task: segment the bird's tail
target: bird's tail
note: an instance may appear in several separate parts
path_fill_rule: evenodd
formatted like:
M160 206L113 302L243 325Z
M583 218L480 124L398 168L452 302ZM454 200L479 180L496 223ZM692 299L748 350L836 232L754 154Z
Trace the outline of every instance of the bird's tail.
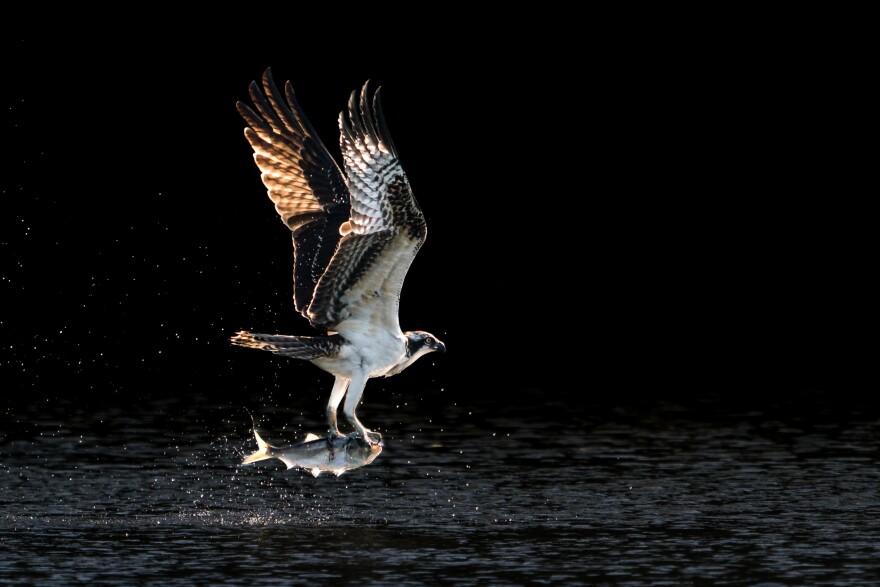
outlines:
M275 457L272 451L274 447L268 444L259 434L254 427L253 432L258 445L258 450L244 458L241 464L247 464Z
M315 359L333 354L341 342L339 335L316 337L259 334L245 331L240 331L230 338L232 343L239 346L264 350L289 357L306 360Z

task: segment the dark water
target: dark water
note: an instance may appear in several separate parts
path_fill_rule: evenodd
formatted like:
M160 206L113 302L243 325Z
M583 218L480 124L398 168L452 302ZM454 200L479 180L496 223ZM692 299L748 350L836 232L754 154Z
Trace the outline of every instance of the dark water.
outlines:
M519 404L496 414L493 406L448 401L441 393L429 401L397 402L371 396L360 412L365 422L385 432L386 449L372 465L337 477L286 471L277 460L246 467L236 466L242 454L253 449L249 417L240 405L224 405L202 397L134 403L132 408L55 402L6 405L0 433L0 584L288 585L293 584L485 585L492 584L743 585L866 585L880 581L880 413L872 407L841 406L824 394L806 394L771 403L739 405L719 401L548 404L545 393L523 393ZM321 407L314 405L315 418L268 406L254 414L275 441L298 441L306 431L317 431Z

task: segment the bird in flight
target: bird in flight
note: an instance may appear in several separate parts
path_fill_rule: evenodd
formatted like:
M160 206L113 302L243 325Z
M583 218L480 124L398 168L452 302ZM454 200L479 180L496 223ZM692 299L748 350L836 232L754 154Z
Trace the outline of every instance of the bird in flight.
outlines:
M289 80L284 87L286 102L282 97L268 69L262 77L262 89L253 81L248 89L254 108L239 101L236 107L246 122L245 136L254 151L254 158L275 208L292 235L294 255L293 270L293 305L314 327L327 333L322 336L269 335L240 331L230 341L236 345L265 350L287 357L309 361L336 377L326 409L330 437L339 437L337 409L344 396L343 416L366 442L379 438L360 422L355 413L368 379L398 374L428 352L445 351L445 344L426 331L401 331L398 312L400 294L406 272L426 238L426 222L398 159L381 109L380 88L370 97L366 84L350 96L347 111L339 114L340 141L344 168L339 168L299 106Z

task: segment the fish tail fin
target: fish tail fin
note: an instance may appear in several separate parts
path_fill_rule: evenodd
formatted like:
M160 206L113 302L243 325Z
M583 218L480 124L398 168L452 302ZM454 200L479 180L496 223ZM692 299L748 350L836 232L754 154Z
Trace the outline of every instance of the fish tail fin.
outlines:
M258 450L244 458L241 464L247 464L267 459L275 457L274 456L272 449L275 448L267 443L259 434L254 427L253 432L258 446Z

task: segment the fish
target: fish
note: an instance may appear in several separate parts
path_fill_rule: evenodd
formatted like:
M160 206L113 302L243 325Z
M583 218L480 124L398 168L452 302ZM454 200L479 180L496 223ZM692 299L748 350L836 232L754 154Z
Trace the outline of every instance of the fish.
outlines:
M315 478L323 472L333 473L337 477L346 471L369 465L382 452L383 446L380 436L378 441L365 442L358 434L353 433L348 436L330 439L309 433L303 442L284 447L276 447L269 444L261 437L256 428L252 429L259 449L242 460L243 465L274 458L283 461L287 469L300 468L308 470Z

